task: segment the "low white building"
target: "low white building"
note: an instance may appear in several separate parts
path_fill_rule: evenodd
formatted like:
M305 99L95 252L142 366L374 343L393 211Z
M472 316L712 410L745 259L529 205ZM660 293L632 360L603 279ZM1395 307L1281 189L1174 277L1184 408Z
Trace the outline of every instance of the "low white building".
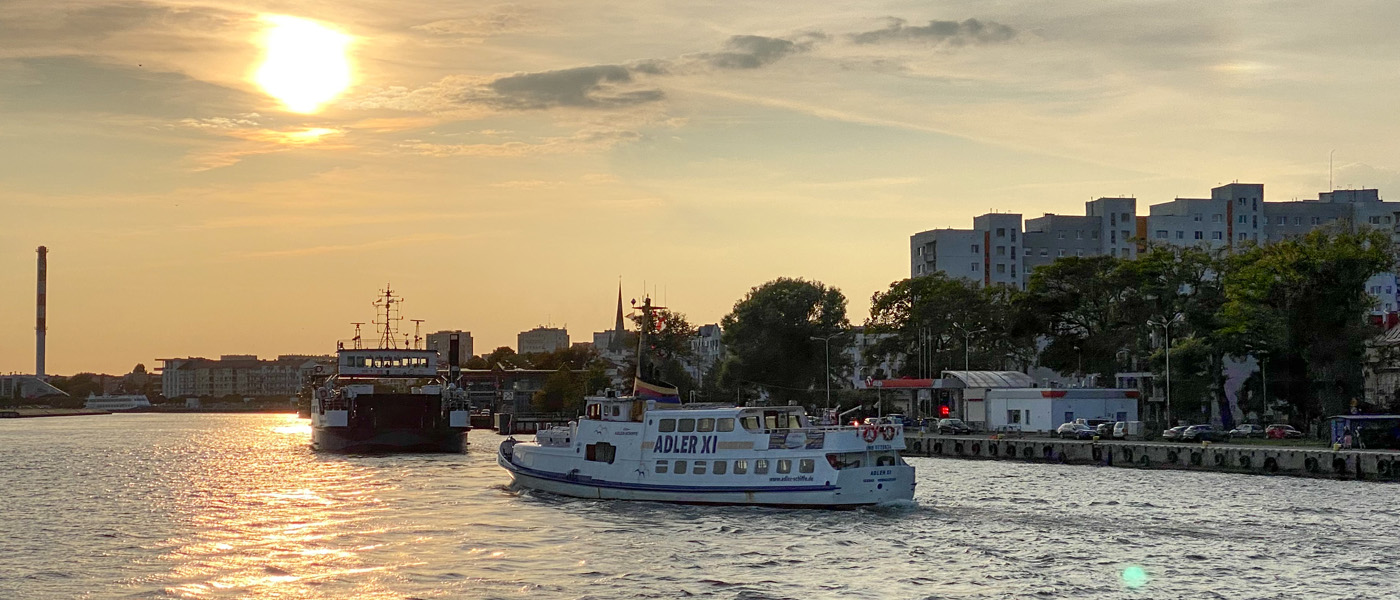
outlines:
M1097 419L1117 421L1138 421L1138 392L1134 390L1091 388L1059 389L1019 388L988 389L982 402L985 414L985 428L992 431L1008 429L1029 432L1051 432L1064 423L1080 419Z

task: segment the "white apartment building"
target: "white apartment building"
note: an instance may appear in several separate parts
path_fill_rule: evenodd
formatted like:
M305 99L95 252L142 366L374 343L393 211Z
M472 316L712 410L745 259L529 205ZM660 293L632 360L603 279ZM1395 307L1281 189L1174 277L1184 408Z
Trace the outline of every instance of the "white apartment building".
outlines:
M474 344L471 332L456 330L444 330L428 334L425 339L426 343L425 349L438 351L438 365L445 366L449 364L450 336L458 333L459 343L458 366L464 366L468 359L474 357Z
M942 271L952 277L959 277L977 282L983 285L999 284L1023 287L1023 272L1020 250L1022 238L1021 215L1012 213L992 213L975 217L973 230L944 229L921 232L911 237L911 278Z
M562 348L568 348L570 344L569 336L566 330L562 328L552 328L540 326L528 331L519 333L517 339L517 353L522 354L550 352Z

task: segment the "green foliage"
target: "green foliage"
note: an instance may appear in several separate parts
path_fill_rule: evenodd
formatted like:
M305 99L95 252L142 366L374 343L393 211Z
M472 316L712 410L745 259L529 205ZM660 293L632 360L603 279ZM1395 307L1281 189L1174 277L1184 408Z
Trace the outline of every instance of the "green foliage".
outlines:
M965 361L969 368L976 370L1024 369L1034 361L1034 331L1025 327L1017 315L1018 291L1004 286L981 287L970 281L950 278L940 271L930 275L893 282L886 292L878 292L872 296L871 316L866 322L866 334L886 334L866 352L867 366L872 366L884 360L905 357L901 370L893 375L916 376L936 376L943 370L963 370Z
M767 390L775 402L782 403L792 400L810 403L816 398L812 391L824 390L830 375L833 388L840 385L839 374L850 370L842 351L849 341L839 336L848 330L845 297L839 290L801 279L779 278L752 289L721 322L724 343L732 357L722 368L721 377L737 385L755 385ZM830 340L830 372L826 366L826 344L812 337L838 336Z
M625 348L635 351L638 345L638 332L644 329L648 331L644 375L648 380L664 382L677 387L681 398L688 401L691 391L697 389L697 384L685 369L685 362L694 356L690 344L696 333L696 328L689 322L684 314L668 309L655 309L649 321L645 314L640 312L629 317L638 331L626 331L623 336ZM630 377L637 372L636 355L634 351L629 354L620 369Z
M1105 381L1112 382L1120 366L1120 351L1131 347L1148 314L1136 289L1137 279L1126 261L1111 256L1063 257L1032 272L1020 312L1029 327L1045 335L1049 342L1041 356L1041 364L1059 371L1097 374Z
M485 358L481 356L472 356L466 360L463 366L464 368L477 370L490 368L489 364Z
M585 397L585 387L588 377L574 372L566 367L561 367L547 378L542 387L534 395L530 401L535 411L551 413L577 413L582 411Z
M507 346L503 346L497 348L483 357L485 364L485 368L494 369L499 366L506 369L521 368L531 368L532 366L528 359L516 353L515 350Z
M576 369L584 369L598 358L597 352L589 346L569 346L571 347L560 348L549 352L531 353L524 356L525 361L533 368L538 369L555 370L565 367Z

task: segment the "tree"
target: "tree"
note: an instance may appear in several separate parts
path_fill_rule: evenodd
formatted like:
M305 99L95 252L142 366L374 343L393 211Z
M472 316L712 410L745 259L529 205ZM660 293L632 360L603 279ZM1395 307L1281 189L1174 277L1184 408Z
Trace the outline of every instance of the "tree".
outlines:
M531 364L526 358L516 353L515 350L507 346L503 346L497 348L483 357L486 364L486 368L494 369L498 366L508 369L515 368L530 368Z
M531 400L532 405L537 411L552 413L567 412L576 413L582 410L585 396L584 378L566 367L561 367L547 378L542 386L533 396Z
M644 329L648 332L647 336L645 370L644 376L649 380L665 382L677 388L681 398L686 399L692 390L696 390L698 386L684 366L695 356L690 343L696 334L696 328L689 322L684 314L668 309L653 309L650 319L643 312L629 316L638 332L628 331L623 334L625 347L634 348L638 346L638 333ZM637 373L636 355L632 354L620 368L621 372L630 375Z
M1225 304L1222 309L1221 339L1235 356L1261 355L1269 362L1269 397L1286 400L1295 415L1306 421L1346 411L1352 399L1361 397L1364 380L1361 368L1365 342L1380 331L1365 320L1375 300L1364 287L1370 277L1394 268L1395 260L1388 235L1374 229L1354 233L1317 230L1300 237L1238 251L1224 277Z
M825 389L828 379L848 369L848 360L842 352L848 341L840 337L831 338L830 347L831 370L827 371L827 346L812 337L838 336L848 330L845 297L839 290L801 279L779 278L751 289L722 320L723 341L731 357L722 368L725 376L736 385L752 384L763 388L779 403L796 400L808 403L813 400L813 390ZM832 380L833 387L839 387L839 381Z
M901 365L898 375L934 377L943 370L984 369L1023 369L1035 360L1034 334L1016 319L1017 290L1004 286L981 287L968 280L950 278L941 271L929 275L893 282L887 291L872 295L871 317L866 321L867 334L884 334L866 354L868 367L896 357L908 357Z
M575 369L584 369L592 362L597 359L597 354L594 349L589 346L571 346L559 348L549 352L533 353L524 356L525 360L535 369L558 369L565 366Z
M1111 382L1118 369L1120 351L1133 346L1135 335L1147 319L1136 290L1137 281L1132 271L1124 266L1125 261L1110 256L1066 257L1032 271L1026 295L1022 299L1021 314L1050 341L1041 354L1041 364L1063 372L1091 373Z

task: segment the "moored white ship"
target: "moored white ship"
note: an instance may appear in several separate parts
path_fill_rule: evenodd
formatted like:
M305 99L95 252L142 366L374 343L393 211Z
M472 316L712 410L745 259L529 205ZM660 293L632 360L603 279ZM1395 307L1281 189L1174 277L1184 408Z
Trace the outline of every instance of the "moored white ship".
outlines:
M640 359L633 397L587 397L584 416L568 425L539 432L532 443L508 439L499 446L497 462L510 473L515 486L582 498L660 501L701 504L740 504L821 507L849 507L912 500L915 486L915 470L899 456L904 447L903 427L892 423L869 423L857 426L830 426L813 424L801 406L745 407L717 404L681 404L675 388L643 380ZM644 348L649 319L645 319L638 349ZM652 308L648 300L641 308L649 318Z
M105 395L99 396L91 395L85 401L84 408L90 410L122 411L151 408L152 404L145 395Z

